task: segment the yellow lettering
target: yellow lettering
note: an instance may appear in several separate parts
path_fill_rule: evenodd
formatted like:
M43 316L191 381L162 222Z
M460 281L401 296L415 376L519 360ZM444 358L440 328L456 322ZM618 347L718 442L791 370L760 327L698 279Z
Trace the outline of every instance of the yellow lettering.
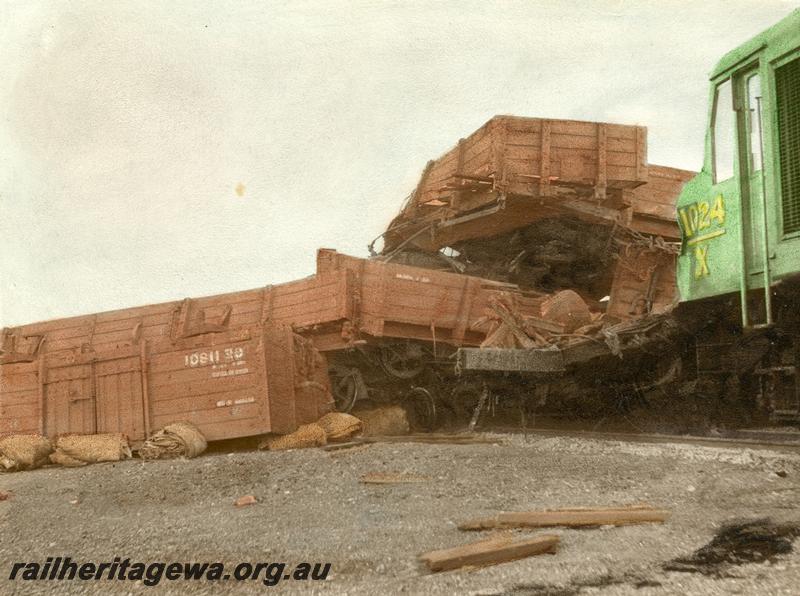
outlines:
M725 210L723 197L720 193L715 199L714 205L710 213L710 219L716 219L719 225L724 225L725 217Z
M699 216L698 221L698 229L702 230L703 229L710 227L711 223L709 217L709 204L705 201L701 201L698 205Z
M699 219L698 208L696 204L691 204L688 209L688 214L691 228L694 231L698 230L699 226Z
M695 263L695 278L699 279L710 274L708 263L708 245L696 246L694 252L696 262Z
M691 225L687 213L685 209L680 209L679 212L681 219L685 236L688 238L692 236L694 232L691 227Z

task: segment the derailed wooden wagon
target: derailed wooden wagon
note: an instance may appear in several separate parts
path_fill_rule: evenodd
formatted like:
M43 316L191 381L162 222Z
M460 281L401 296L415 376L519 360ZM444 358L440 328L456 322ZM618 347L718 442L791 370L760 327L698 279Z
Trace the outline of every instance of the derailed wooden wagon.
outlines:
M495 236L532 223L549 215L567 210L590 222L616 221L623 202L623 191L645 184L648 179L646 127L605 123L506 116L496 116L438 159L428 162L416 188L384 234L385 252L394 251L403 246L431 249L454 245L465 240Z
M463 377L460 401L476 403L480 384L504 395L534 393L534 402L545 403L543 392L562 407L575 398L590 402L611 384L625 385L649 350L658 350L669 343L672 332L660 317L676 304L675 261L681 244L674 205L682 187L695 173L646 163L646 129L616 124L497 116L424 168L419 182L383 235L385 245L376 259L458 271L519 285L523 290L558 296L573 290L570 302L589 310L592 324L567 330L549 315L543 316L551 327L540 330L545 340L530 346L523 332L518 346L461 347L455 357ZM654 370L652 375L640 375L642 384L653 383L664 377L664 371ZM526 315L517 312L517 328L524 328Z
M429 161L415 189L383 235L385 244L378 259L436 268L452 268L478 276L515 283L524 289L550 293L566 289L577 291L590 306L621 322L666 310L675 300L675 262L680 236L674 206L681 188L695 173L646 163L646 128L607 123L497 116L436 160Z
M299 333L310 339L328 357L333 392L338 410L348 411L357 401L398 402L407 406L414 422L424 428L435 424L438 397L433 389L454 379L454 350L461 346L479 346L486 338L488 329L479 326L493 300L501 296L512 296L517 309L534 318L545 295L522 291L516 285L452 273L347 256L330 249L319 249L316 274L307 278L237 295L237 301L250 302L263 319L289 324ZM244 307L231 303L234 312ZM202 309L202 298L196 305Z
M309 342L284 325L264 324L231 325L229 310L226 320L198 322L180 318L190 304L185 302L162 304L45 322L3 330L3 353L0 357L0 434L40 433L51 437L68 433L88 434L122 432L135 444L169 423L180 421L192 422L209 441L269 433L291 433L299 424L314 421L332 408L325 360Z
M439 361L452 369L451 357L458 346L478 346L487 333L474 327L494 295L513 294L524 312L536 311L539 298L522 293L516 286L465 276L355 258L324 249L318 252L317 274L298 281L251 290L69 318L4 329L0 359L0 434L34 432L45 434L121 432L137 443L162 426L177 421L192 421L209 440L293 431L299 424L314 421L333 407L328 374L329 364L340 408L349 409L358 398L400 399L415 387L421 374ZM421 416L430 422L432 405L423 399Z

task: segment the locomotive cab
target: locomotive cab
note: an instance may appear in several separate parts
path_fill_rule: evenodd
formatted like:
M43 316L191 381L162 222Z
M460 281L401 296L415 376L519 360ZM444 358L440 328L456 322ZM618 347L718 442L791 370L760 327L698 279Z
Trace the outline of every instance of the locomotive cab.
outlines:
M800 10L796 10L780 22L723 57L712 73L703 170L685 186L677 202L677 215L681 233L681 250L678 260L679 315L688 319L695 334L693 358L698 379L713 379L724 395L745 388L774 419L800 420L800 200Z
M678 282L682 302L739 292L742 327L772 324L775 319L772 285L777 281L800 274L800 10L796 10L782 21L724 57L712 73L704 165L701 173L686 185L678 201L678 219L682 237L682 248L678 263Z

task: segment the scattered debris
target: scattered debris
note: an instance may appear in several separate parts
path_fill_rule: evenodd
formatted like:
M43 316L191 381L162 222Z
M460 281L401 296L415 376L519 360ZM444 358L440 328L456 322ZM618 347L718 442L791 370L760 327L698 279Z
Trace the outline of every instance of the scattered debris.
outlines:
M459 525L459 529L467 531L506 528L527 528L564 526L569 527L615 526L630 525L646 523L663 523L671 513L667 510L654 508L647 505L636 505L635 506L604 508L574 508L521 512L503 512L493 517L469 520Z
M296 449L325 446L327 442L325 430L318 423L311 423L300 426L297 430L290 434L269 436L259 445L259 449L263 449L275 451L280 450Z
M434 572L452 570L468 566L484 566L502 563L540 554L556 552L560 540L559 536L546 534L529 538L517 539L512 535L505 534L500 536L494 536L489 538L452 548L428 552L420 556L420 560L426 564L430 570Z
M55 450L50 456L50 462L68 467L77 467L92 463L121 461L132 457L132 453L126 437L120 433L102 433L104 434L80 435L61 435L54 442Z
M399 484L423 482L429 479L425 476L407 473L379 472L370 472L361 476L360 481L365 484Z
M473 324L472 330L486 329L486 337L479 347L484 348L533 348L544 345L545 341L533 331L530 335L526 330L524 318L518 313L518 302L515 295L503 292L490 298L485 315Z
M0 471L17 471L37 468L47 463L48 457L52 450L52 444L47 438L37 434L26 434L22 435L11 435L0 439Z
M193 424L186 422L178 422L166 426L148 439L138 451L139 455L142 459L167 459L181 457L193 458L199 455L207 449L207 443L202 433Z
M423 433L404 436L377 436L364 439L367 442L371 442L378 443L382 442L393 443L415 443L438 444L456 444L460 445L481 444L501 444L504 442L499 438L494 438L482 436L477 436L471 433L460 433L456 434L442 433Z
M353 415L341 412L332 412L325 415L316 422L325 431L327 442L334 442L346 440L361 432L363 428L363 423L360 419Z
M563 290L553 294L543 301L540 308L541 317L547 321L563 325L565 332L570 333L586 326L593 322L591 313L585 301L574 290Z
M246 495L239 498L234 502L234 506L239 507L243 507L255 504L258 502L254 495Z
M410 431L410 427L406 411L400 406L396 405L388 406L356 411L352 413L363 422L363 430L362 435L366 437L400 435L407 435Z
M4 501L10 499L12 495L12 493L8 491L0 490L0 501Z
M736 521L723 525L711 541L690 555L672 560L663 566L664 571L672 571L698 573L709 575L721 575L726 568L747 563L758 563L766 560L771 561L777 556L791 552L793 548L793 542L800 534L800 523L777 523L765 518L751 521Z
M320 448L325 451L335 452L339 452L355 448L362 448L374 443L370 442L360 439L355 439L357 440L341 443L336 443L325 445Z
M444 434L431 433L429 434L417 434L402 436L383 436L361 437L349 442L325 446L324 449L328 451L333 451L371 444L384 443L414 443L437 444L460 445L487 444L498 445L503 443L502 439L477 436L469 433L449 434Z

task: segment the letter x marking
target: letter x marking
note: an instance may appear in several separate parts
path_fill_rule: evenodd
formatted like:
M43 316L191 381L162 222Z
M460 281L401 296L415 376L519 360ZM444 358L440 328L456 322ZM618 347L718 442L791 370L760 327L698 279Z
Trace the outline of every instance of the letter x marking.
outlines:
M707 261L708 253L708 245L694 247L696 248L694 252L696 260L695 271L695 278L699 279L699 278L710 275L710 272Z

